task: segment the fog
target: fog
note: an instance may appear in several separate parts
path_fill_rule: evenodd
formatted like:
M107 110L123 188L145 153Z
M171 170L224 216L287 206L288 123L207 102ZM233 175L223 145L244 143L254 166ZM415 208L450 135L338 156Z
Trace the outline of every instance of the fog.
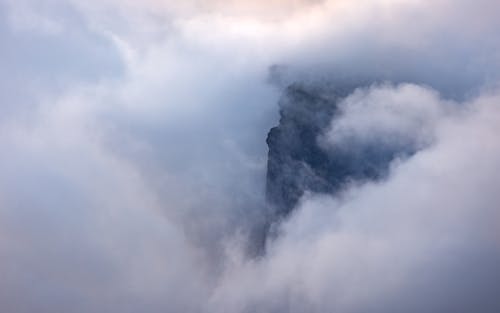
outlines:
M500 66L497 1L451 1L385 0L363 1L175 1L64 1L0 0L0 10L0 140L0 310L7 312L258 312L498 312L500 308L500 199L497 191L500 180L500 91L497 87ZM327 89L346 85L358 87L338 103L339 113L318 140L325 152L343 149L355 155L358 143L413 151L394 159L384 180L352 182L336 195L307 193L289 217L276 225L278 236L268 239L265 253L251 254L255 235L270 218L265 197L267 150L265 138L270 128L278 123L278 102L284 89L294 81Z

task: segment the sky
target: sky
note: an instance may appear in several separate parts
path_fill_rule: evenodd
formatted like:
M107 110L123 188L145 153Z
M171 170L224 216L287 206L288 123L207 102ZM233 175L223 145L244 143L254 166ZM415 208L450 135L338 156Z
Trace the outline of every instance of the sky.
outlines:
M0 312L139 312L336 312L340 313L383 312L465 312L492 313L500 311L500 100L499 77L500 69L499 4L493 0L438 0L434 1L406 0L190 0L181 2L168 0L0 0L0 271ZM248 256L252 231L267 219L265 192L268 130L279 122L278 102L285 87L297 81L319 86L340 84L348 80L363 84L339 103L339 113L318 140L324 150L352 149L352 140L388 146L412 145L419 148L413 156L393 161L386 180L354 184L338 195L305 194L290 217L279 225L279 235L269 242L265 255Z

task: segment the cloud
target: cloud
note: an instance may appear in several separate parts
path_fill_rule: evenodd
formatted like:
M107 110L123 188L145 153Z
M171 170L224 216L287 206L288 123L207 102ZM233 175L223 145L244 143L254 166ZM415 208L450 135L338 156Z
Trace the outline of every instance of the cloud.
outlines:
M215 311L230 312L265 311L288 312L322 312L330 310L341 312L397 312L404 310L411 312L433 311L478 310L482 312L495 312L500 305L493 294L498 288L498 262L500 255L498 233L500 219L496 190L500 177L497 173L500 150L496 137L500 115L498 108L499 96L495 94L479 98L450 114L443 116L435 130L436 143L403 162L395 164L387 180L351 188L339 197L310 195L305 198L293 217L283 225L282 235L272 246L267 257L261 260L236 262L214 296ZM378 103L382 92L389 103L399 97L401 105L416 98L435 97L434 91L414 86L404 86L418 90L417 94L410 93L403 96L400 88L375 87L364 101ZM447 105L445 101L439 100L434 105Z
M433 142L435 129L445 115L459 105L453 102L441 100L436 92L417 85L404 84L394 87L389 85L373 86L367 89L359 89L339 103L339 112L331 122L331 127L324 136L319 139L324 149L329 150L333 153L347 149L350 154L356 153L351 149L371 147L376 150L407 151L420 150Z
M11 312L138 312L268 312L359 312L498 311L499 252L497 199L499 146L495 140L500 118L496 88L498 68L496 2L436 1L431 4L420 1L184 1L45 1L22 0L0 3L0 36L7 44L0 54L3 71L0 75L0 238L0 309ZM354 186L337 198L308 194L290 219L283 224L280 237L270 244L270 252L257 258L247 257L253 234L267 221L264 193L267 131L276 123L280 89L294 80L329 88L343 82L368 86L355 91L340 103L342 114L332 121L331 128L322 138L325 150L357 139L390 145L418 145L418 153L395 162L385 181ZM280 84L268 84L269 67L278 63Z
M183 299L197 291L195 286L174 288L162 282L183 280L185 270L199 268L192 263L197 252L191 250L182 231L163 217L158 200L130 162L109 153L82 124L80 119L64 113L60 109L48 113L42 109L42 118L32 121L29 129L15 125L2 126L1 146L6 148L1 158L0 196L2 223L0 247L2 280L0 295L3 310L16 312L51 311L61 309L73 312L97 311L112 307L117 310L134 310L138 305L154 312L161 310L164 297L172 298L168 305L179 310L187 306L188 302L176 303L175 299ZM141 301L131 300L140 295ZM178 251L174 255L168 251ZM64 102L66 107L72 103Z

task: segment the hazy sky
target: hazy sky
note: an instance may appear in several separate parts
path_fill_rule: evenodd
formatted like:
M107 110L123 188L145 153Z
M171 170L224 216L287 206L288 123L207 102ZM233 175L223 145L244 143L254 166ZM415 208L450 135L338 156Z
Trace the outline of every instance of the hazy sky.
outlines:
M500 5L495 0L365 0L171 1L95 0L0 0L0 295L1 312L336 312L340 313L383 312L500 312L500 91L498 87L500 68ZM327 132L318 138L326 152L332 147L350 149L353 140L383 145L416 145L421 150L412 157L394 161L387 180L354 185L338 196L307 194L263 256L251 259L245 254L249 232L266 218L264 197L267 150L265 140L268 130L278 123L278 100L285 85L296 81L322 85L345 81L360 81L365 85L340 102L340 112ZM279 77L271 79L273 65L279 65Z

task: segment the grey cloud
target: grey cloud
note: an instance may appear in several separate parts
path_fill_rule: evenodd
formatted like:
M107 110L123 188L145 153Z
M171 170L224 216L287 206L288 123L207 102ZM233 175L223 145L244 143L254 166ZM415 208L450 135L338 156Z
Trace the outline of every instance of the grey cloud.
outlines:
M3 116L19 115L23 116L30 115L30 111L34 109L41 99L56 97L72 85L94 82L100 79L111 79L123 74L123 68L120 54L114 45L106 38L100 34L91 30L82 15L69 6L65 5L55 5L51 2L43 4L27 4L5 1L0 4L0 39L2 43L2 48L0 52L0 65L3 69L0 75L0 93L1 99L0 110Z

